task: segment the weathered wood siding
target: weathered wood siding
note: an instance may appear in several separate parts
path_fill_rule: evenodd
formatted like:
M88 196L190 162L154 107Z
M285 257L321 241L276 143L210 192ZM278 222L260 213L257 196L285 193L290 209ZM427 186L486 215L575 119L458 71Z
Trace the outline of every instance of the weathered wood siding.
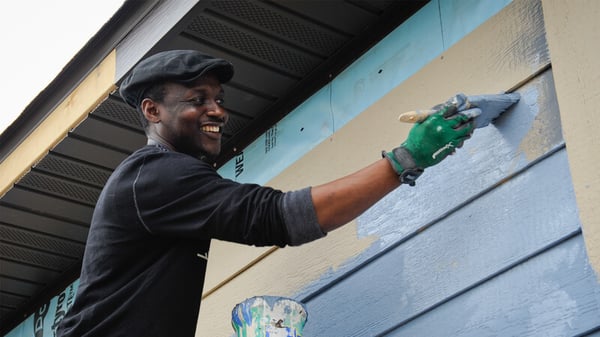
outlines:
M460 26L489 2L434 1L415 16L409 31L403 26L325 89L306 105L315 110L313 119L326 136L320 144L293 148L301 158L280 168L280 172L267 183L285 190L322 183L359 168L377 159L381 149L390 149L405 139L410 127L396 122L399 112L432 106L460 91L475 94L514 90L522 94L521 101L489 127L479 129L458 153L429 170L419 179L416 187L400 187L353 222L324 239L296 248L262 250L217 243L209 261L209 272L228 263L227 252L249 257L235 262L245 267L220 275L222 283L214 282L204 298L198 325L198 336L231 336L230 313L235 304L255 295L291 296L306 303L309 315L305 336L571 336L591 334L600 330L600 286L586 254L561 123L550 54L548 49L541 0L515 0L472 32ZM277 130L282 138L288 129L312 126L296 121ZM414 44L405 39L412 34L423 34ZM277 167L275 157L262 161ZM409 64L416 71L397 70ZM358 104L360 112L352 114Z

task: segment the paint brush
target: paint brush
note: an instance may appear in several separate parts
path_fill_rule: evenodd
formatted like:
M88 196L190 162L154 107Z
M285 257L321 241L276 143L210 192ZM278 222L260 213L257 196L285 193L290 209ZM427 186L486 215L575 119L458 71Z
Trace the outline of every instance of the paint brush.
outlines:
M410 111L402 114L397 118L402 122L411 123L417 123L421 122L434 113L438 112L441 107L446 104L451 104L456 106L458 112L474 118L474 122L475 128L480 128L486 126L514 104L518 102L520 98L520 94L516 93L491 94L485 95L472 95L468 96L464 94L460 93L448 100L445 104L437 106L431 109Z

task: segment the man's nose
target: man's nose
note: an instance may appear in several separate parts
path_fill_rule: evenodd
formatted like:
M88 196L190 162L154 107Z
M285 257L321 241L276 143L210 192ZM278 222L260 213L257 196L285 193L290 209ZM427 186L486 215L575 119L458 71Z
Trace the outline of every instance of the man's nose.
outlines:
M226 122L228 118L228 113L226 109L220 104L215 100L210 100L210 101L206 103L207 113L208 115L220 118L224 120Z

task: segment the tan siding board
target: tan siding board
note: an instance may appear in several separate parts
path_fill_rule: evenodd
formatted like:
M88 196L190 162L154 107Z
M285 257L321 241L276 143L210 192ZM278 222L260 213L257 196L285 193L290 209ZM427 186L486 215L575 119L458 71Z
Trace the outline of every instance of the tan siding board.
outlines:
M600 200L600 134L597 130L600 120L598 109L600 105L600 64L597 57L600 53L600 2L593 0L543 0L542 4L545 20L547 36L555 81L557 97L560 109L562 126L577 203L588 255L591 264L598 276L600 272Z

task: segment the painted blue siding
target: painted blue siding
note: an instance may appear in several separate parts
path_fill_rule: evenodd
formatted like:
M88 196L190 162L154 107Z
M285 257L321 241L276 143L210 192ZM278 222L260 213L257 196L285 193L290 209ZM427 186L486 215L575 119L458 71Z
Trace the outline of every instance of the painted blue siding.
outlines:
M415 318L411 321L390 332L387 336L471 336L475 337L496 336L577 336L597 326L600 319L598 286L595 276L588 263L583 240L580 234L576 234L511 268L475 287Z
M486 335L488 328L492 335L504 336L503 329L510 329L508 335L527 335L529 318L518 316L518 311L532 311L533 319L544 321L551 315L552 325L537 328L537 336L566 336L585 331L598 325L600 314L599 286L587 262L580 232L565 150L561 149L515 177L484 194L436 222L417 234L395 245L332 284L307 302L308 312L317 318L305 330L307 335L346 336L373 336L388 331L396 331L391 335L422 336ZM560 259L545 255L556 250L555 246L570 238L576 248L568 257L571 265L562 267ZM445 326L432 323L443 319L438 316L428 317L434 309L444 312L464 312L461 316L449 315L446 319L455 332L450 333ZM546 289L547 294L536 297L536 293L523 290L537 285L560 285L569 289ZM478 302L481 310L468 315L468 308L461 305L468 298L480 296ZM413 320L427 321L431 326L421 334L417 328L411 328ZM560 295L571 301L571 308L557 301L549 302L547 297ZM472 321L474 314L486 319L479 328ZM528 270L531 260L540 260L537 271ZM534 272L540 280L531 284L533 276ZM560 327L564 333L553 334Z

